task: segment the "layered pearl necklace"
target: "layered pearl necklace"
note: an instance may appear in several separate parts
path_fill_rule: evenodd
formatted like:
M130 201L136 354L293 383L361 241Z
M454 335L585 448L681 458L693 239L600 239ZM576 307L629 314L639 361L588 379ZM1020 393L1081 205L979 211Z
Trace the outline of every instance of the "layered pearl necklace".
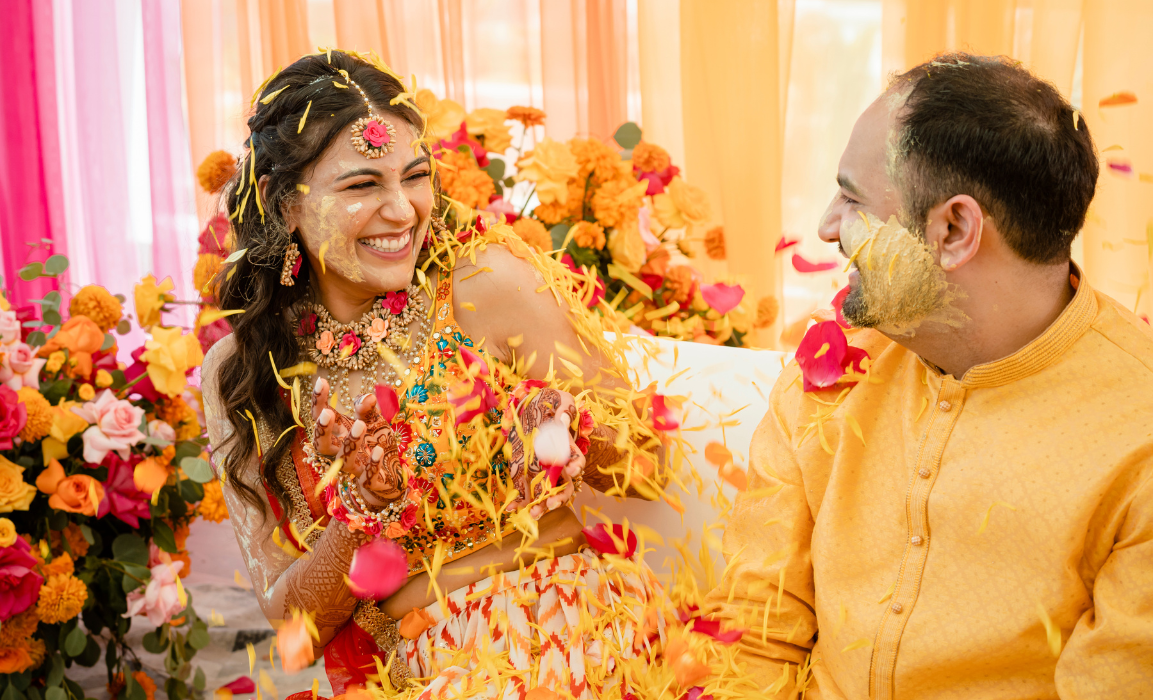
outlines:
M303 310L297 335L302 348L317 365L328 370L331 383L341 405L351 415L354 411L354 397L373 392L374 386L383 383L399 387L404 383L391 363L381 361L378 344L388 347L404 367L403 373L407 375L420 364L432 324L425 311L425 305L419 294L421 288L411 284L404 292L392 292L375 300L372 306L359 320L346 324L337 322L325 307L318 303L309 303ZM351 392L348 374L354 371L362 371L357 393ZM409 327L415 320L419 324L409 343Z

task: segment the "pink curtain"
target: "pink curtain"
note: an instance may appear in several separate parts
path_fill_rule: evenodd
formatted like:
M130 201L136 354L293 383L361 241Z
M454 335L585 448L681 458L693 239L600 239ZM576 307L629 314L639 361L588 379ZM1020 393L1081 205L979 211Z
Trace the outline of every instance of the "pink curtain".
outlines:
M43 260L52 253L68 254L60 201L59 147L56 138L52 21L52 4L33 0L14 0L5 7L5 20L0 26L0 91L5 97L0 113L0 247L5 285L12 292L11 301L17 306L66 285L67 273L62 281L43 278L34 282L14 284L17 270L29 261ZM51 241L50 247L42 246L42 238Z

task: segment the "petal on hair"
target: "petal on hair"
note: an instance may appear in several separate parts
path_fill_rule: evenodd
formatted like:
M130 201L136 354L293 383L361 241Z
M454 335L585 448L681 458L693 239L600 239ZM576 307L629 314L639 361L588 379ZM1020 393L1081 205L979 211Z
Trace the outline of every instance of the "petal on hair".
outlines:
M391 540L380 538L361 547L354 553L348 575L350 591L358 598L385 599L397 591L406 581L408 573L407 558L403 549Z
M792 265L798 272L807 273L821 272L836 269L840 265L835 261L814 263L806 259L798 253L794 253L791 259Z

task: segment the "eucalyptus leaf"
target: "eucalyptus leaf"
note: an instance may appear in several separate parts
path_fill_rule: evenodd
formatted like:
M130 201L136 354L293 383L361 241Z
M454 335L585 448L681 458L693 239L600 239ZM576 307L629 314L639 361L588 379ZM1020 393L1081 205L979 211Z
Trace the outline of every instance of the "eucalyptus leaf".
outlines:
M9 685L0 698L0 700L26 700L25 695L12 684Z
M129 593L142 585L141 581L147 582L151 576L151 572L146 566L130 563L121 562L126 574L123 578L122 585L122 589L125 593Z
M188 642L190 646L197 650L201 649L207 646L211 641L207 630L203 627L197 626L189 633Z
M25 341L32 348L41 347L47 343L47 337L44 332L37 330L29 334Z
M562 223L554 226L550 229L550 234L552 242L552 247L555 251L561 249L564 245L565 239L571 227L567 224Z
M88 638L85 632L77 625L68 635L65 640L64 647L64 651L70 656L75 657L81 654L86 647Z
M178 550L175 540L173 531L169 525L163 521L159 520L153 520L152 525L153 542L162 550L169 553L176 553Z
M99 351L106 351L110 349L116 342L114 337L109 333L105 333L102 345ZM45 317L47 317L49 312L45 312Z
M50 690L59 686L62 681L64 676L65 666L62 657L58 654L54 654L51 659L51 667L46 678L46 684ZM46 697L50 698L53 696L49 693Z
M18 272L18 276L25 281L31 281L40 277L43 271L43 264L39 262L33 262L21 268Z
M135 679L131 674L125 674L126 687L125 688L125 693L128 700L146 700L146 694L143 688Z
M69 266L69 261L67 257L63 255L57 254L49 257L45 262L43 267L46 274L54 276L62 274Z
M157 628L157 629L145 634L142 640L142 645L145 650L154 654L159 654L164 652L167 647L168 641L166 637L161 637L160 633L163 628Z
M482 168L490 177L495 183L499 183L505 176L506 165L504 161L498 158L492 158L487 166Z
M198 457L203 450L202 446L192 440L188 440L176 444L176 449L172 461L179 464L186 458L191 457Z
M125 563L130 563L147 566L149 558L148 546L140 536L132 533L125 533L116 537L112 544L112 551L116 560Z
M633 149L641 140L642 136L642 132L639 126L633 122L626 122L617 129L613 136L614 140L624 149Z
M87 667L93 667L100 658L101 648L93 637L88 636L86 645L82 653L77 656L76 662L82 666Z
M199 691L203 691L206 684L206 677L203 668L197 667L193 680L193 687Z
M59 292L54 290L47 293L44 297L44 301L58 308L61 301L61 296Z
M116 332L121 335L125 335L131 332L132 327L130 322L126 319L121 319L118 323L116 327Z
M81 524L80 529L81 533L87 543L91 545L95 543L94 535L90 527L86 524Z
M67 700L67 694L65 690L57 685L58 686L49 687L45 693L45 700Z
M180 466L189 478L199 483L206 483L212 481L214 475L208 461L198 457L189 457L184 459L180 462Z
M204 488L201 484L189 479L179 481L179 494L187 503L196 503L202 500L204 496Z

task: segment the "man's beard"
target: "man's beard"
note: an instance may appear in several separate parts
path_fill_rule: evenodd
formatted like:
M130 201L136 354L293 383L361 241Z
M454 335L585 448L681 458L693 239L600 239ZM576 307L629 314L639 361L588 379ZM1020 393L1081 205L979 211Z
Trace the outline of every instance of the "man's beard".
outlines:
M889 336L913 336L920 325L928 321L960 326L967 318L951 304L958 294L958 290L947 282L944 273L924 239L905 228L893 216L885 224L871 215L867 225L863 219L855 219L842 226L841 238L850 254L856 256L854 261L858 271L858 282L843 301L842 314L849 323L856 327L873 328Z

